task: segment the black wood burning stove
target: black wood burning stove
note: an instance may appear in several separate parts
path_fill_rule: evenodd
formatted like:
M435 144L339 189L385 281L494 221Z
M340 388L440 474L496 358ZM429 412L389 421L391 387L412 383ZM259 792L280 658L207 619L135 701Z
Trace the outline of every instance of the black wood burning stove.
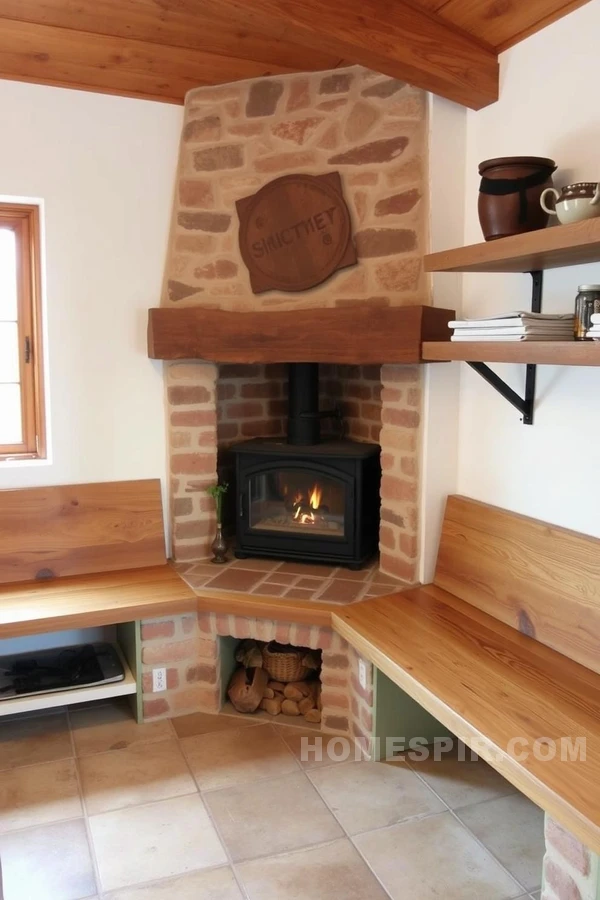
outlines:
M381 474L379 445L348 440L320 440L320 420L332 414L318 412L318 364L290 364L288 439L257 439L238 444L231 448L236 458L237 524L236 528L237 558L264 557L319 562L359 568L377 551L380 503L379 492Z

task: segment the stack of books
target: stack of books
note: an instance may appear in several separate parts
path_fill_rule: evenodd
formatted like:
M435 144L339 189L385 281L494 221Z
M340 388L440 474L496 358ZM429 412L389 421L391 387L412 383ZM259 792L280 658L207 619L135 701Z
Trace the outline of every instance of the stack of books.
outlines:
M591 325L590 329L586 332L586 337L591 338L595 340L600 340L600 313L596 313L591 315Z
M555 315L520 311L514 311L508 313L485 318L450 321L448 326L453 330L452 341L554 341L574 341L574 314ZM600 338L600 326L598 335Z

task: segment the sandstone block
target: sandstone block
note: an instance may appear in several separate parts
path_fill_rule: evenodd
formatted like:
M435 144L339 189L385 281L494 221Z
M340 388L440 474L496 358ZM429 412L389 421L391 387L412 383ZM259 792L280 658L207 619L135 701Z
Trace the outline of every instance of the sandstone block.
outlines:
M333 156L327 161L331 165L361 165L388 162L397 158L403 153L409 142L409 138L405 136L386 138L367 143Z
M213 236L208 234L196 235L190 235L180 234L175 237L175 249L178 251L184 251L192 253L204 254L213 252L216 246L216 240Z
M356 233L355 238L358 256L362 258L370 258L386 256L391 256L398 253L406 253L417 248L417 238L414 230L406 229L380 228L382 229L368 228Z
M204 289L198 286L194 286L175 280L168 280L167 285L167 291L168 297L171 302L177 302L202 292Z
M215 233L222 233L227 231L231 222L231 215L225 213L205 212L179 212L177 218L178 225L187 230L197 230Z
M319 94L336 94L349 92L353 79L353 73L338 72L326 76L320 81Z
M365 137L379 119L380 115L379 111L372 105L363 101L358 101L351 109L347 119L344 131L345 136L348 141L354 142Z
M410 257L403 259L394 259L378 265L375 270L375 277L377 284L385 290L401 292L406 291L412 291L417 289L420 281L422 269L422 263L420 257Z
M212 183L202 180L183 180L179 182L178 192L181 205L187 207L196 207L206 209L212 209L215 205Z
M202 149L193 153L193 165L196 171L215 171L239 168L244 165L244 156L243 147L238 144L231 144Z
M281 81L262 79L252 83L250 89L246 109L246 117L251 118L269 116L273 115L276 111L280 99L283 93L284 87Z
M183 141L187 143L200 142L212 142L220 140L221 134L221 118L217 115L210 115L199 119L193 119L187 122L184 127L182 137Z
M286 107L286 111L290 112L308 107L310 104L310 84L308 78L300 77L289 83L289 93Z
M406 83L394 78L389 78L382 81L378 81L374 84L368 86L361 92L363 97L373 97L385 99L393 95L402 89Z
M238 268L237 264L230 260L226 259L219 259L194 269L194 277L201 279L229 279L235 277L238 272Z
M316 165L318 161L316 155L311 151L290 151L268 156L255 160L254 167L258 172L267 173L274 173L303 168Z
M323 120L323 117L317 116L303 118L284 121L277 124L271 129L273 135L283 140L302 145L312 136Z
M404 214L414 208L421 198L421 193L419 189L414 188L409 190L389 196L378 201L375 207L375 215L380 216Z

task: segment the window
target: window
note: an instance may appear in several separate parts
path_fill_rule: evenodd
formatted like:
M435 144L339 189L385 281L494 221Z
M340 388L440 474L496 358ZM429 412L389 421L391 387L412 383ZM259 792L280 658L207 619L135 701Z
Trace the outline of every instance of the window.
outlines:
M37 205L0 203L0 460L11 458L44 458L45 453L40 306L40 240L39 209Z

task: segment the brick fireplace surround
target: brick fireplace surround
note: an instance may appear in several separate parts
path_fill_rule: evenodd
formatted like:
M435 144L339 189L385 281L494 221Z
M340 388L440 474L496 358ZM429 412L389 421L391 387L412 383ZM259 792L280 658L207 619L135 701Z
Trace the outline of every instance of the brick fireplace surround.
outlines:
M163 307L199 306L232 310L286 310L366 304L384 306L430 303L429 287L421 266L426 238L426 97L421 91L357 66L330 72L270 78L194 90L187 96L169 250L162 295ZM214 507L205 489L216 481L218 466L231 443L257 436L282 436L286 413L284 368L270 365L236 366L186 360L165 366L171 479L170 502L173 554L188 582L199 589L207 583L209 547L214 533ZM373 667L367 662L367 688L359 686L357 652L330 628L204 611L198 615L147 621L141 626L145 718L220 711L223 695L221 638L276 640L323 650L321 731L353 736L367 755L373 727ZM280 175L299 172L315 174L339 170L351 215L359 262L356 267L339 272L319 288L293 295L273 292L254 297L237 245L235 202ZM324 366L321 375L322 407L341 402L351 438L382 443L381 583L364 591L393 591L393 578L409 584L417 579L421 386L418 366ZM547 816L543 900L600 900L598 857ZM166 665L169 689L159 696L150 693L152 666ZM269 583L271 597L278 589L277 580L264 578L259 584ZM257 560L234 563L252 569Z

